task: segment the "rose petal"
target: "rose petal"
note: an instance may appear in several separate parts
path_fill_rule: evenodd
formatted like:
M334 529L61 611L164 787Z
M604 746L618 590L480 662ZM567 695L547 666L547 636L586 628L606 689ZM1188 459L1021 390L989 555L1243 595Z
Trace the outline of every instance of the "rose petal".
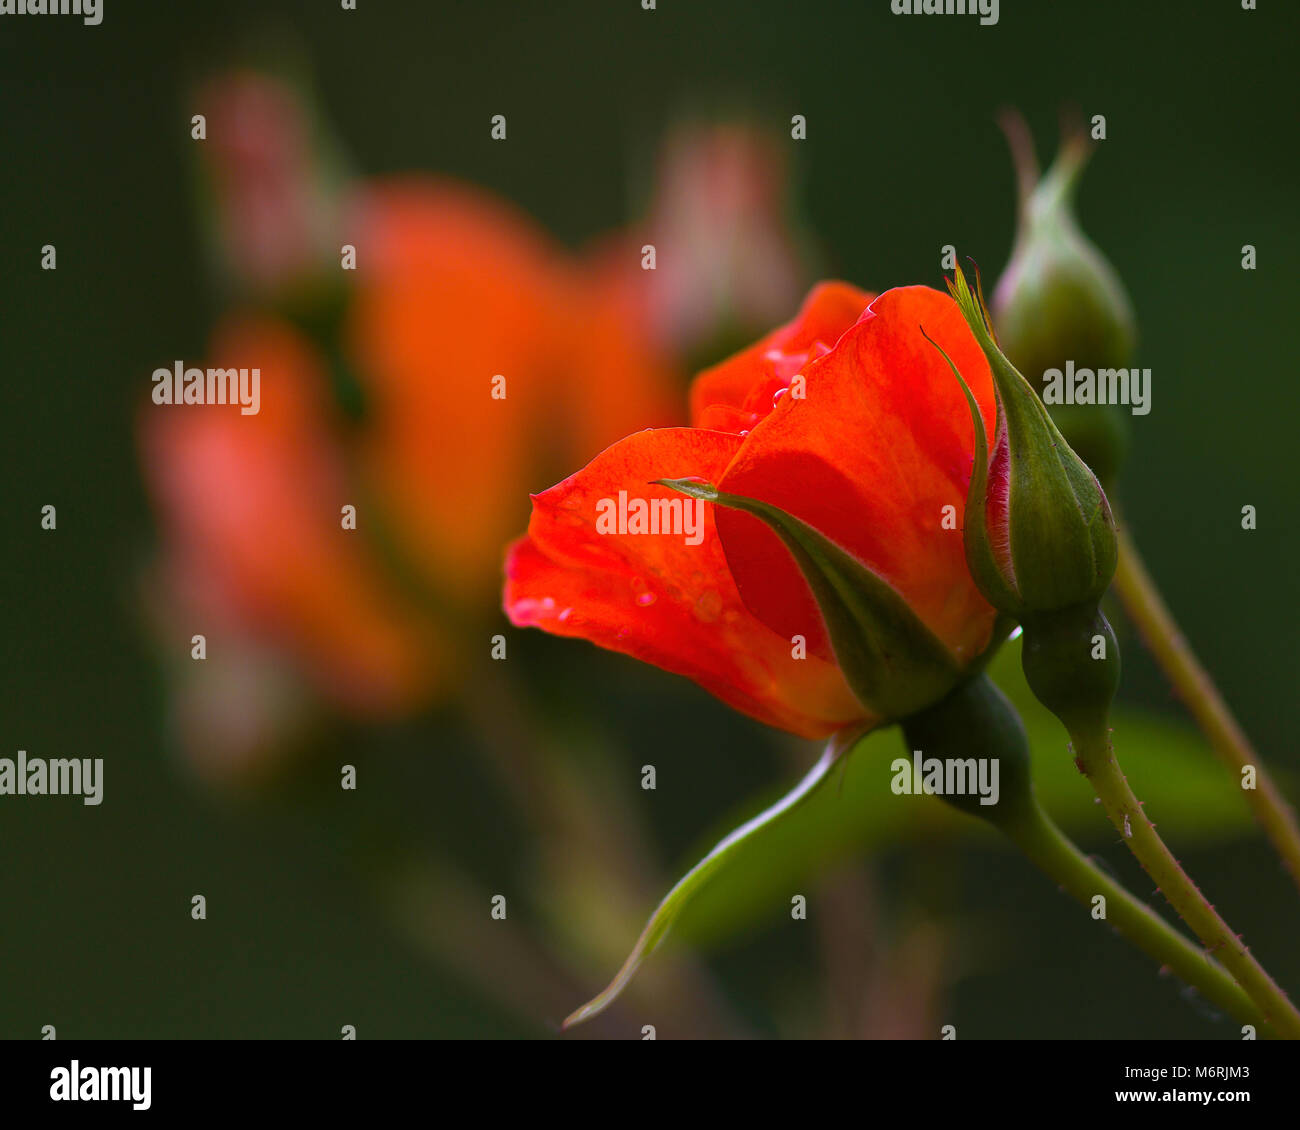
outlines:
M736 414L744 414L747 427L752 427L772 408L769 402L755 418L750 402L754 388L764 380L772 364L769 354L808 354L819 342L828 349L856 322L874 296L846 283L830 281L818 284L809 294L796 318L753 345L700 375L691 388L691 421L695 427L715 426L722 421L735 422ZM786 385L794 373L783 373Z
M693 505L679 493L649 483L657 478L718 478L741 444L737 436L694 429L664 429L639 432L608 449L581 471L535 498L528 536L512 548L507 563L505 609L516 626L540 626L555 634L583 638L690 678L733 707L771 725L808 737L821 737L866 717L835 666L815 657L793 658L790 638L773 633L747 611L731 577L713 525L712 507L703 506L702 542L691 546L683 533L635 534L597 533L598 503L627 491L629 499L664 499Z
M958 659L972 660L987 644L995 614L976 588L966 567L961 528L973 453L973 426L960 385L942 356L921 334L921 327L944 348L973 390L990 431L994 418L993 386L987 362L951 298L926 287L906 287L881 294L831 352L805 366L807 399L785 396L748 437L718 484L720 489L772 503L807 522L890 582ZM827 659L832 655L812 594L789 553L763 524L748 515L722 511L717 520L729 564L749 609L782 637L799 631L808 636L811 650ZM953 506L954 521L944 528L944 507Z

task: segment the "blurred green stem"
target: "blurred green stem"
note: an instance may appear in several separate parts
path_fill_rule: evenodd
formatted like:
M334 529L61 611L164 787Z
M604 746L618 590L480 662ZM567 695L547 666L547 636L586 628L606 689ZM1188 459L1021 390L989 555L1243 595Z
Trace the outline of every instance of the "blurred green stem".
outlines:
M1267 1022L1260 1010L1225 971L1152 910L1105 874L1063 834L1036 801L1015 820L1003 823L1002 830L1038 868L1061 885L1076 901L1091 909L1096 895L1105 897L1105 921L1115 927L1118 932L1187 983L1198 989L1205 998L1243 1023L1262 1026Z
M546 949L531 931L508 921L491 919L485 908L490 906L492 893L471 881L449 862L433 858L393 858L382 869L362 865L361 869L389 916L403 928L412 942L504 1011L527 1022L555 1028L577 991L573 977ZM622 1019L623 1027L635 1031L635 1016L627 1012Z
M1246 800L1298 886L1300 882L1300 829L1296 817L1212 681L1184 637L1149 573L1126 526L1120 523L1118 566L1114 584L1126 611L1193 718L1209 740L1219 758L1241 783L1244 769L1253 768L1255 788L1243 788Z
M613 782L576 769L567 743L546 740L547 726L533 714L526 690L498 663L475 665L466 681L461 703L500 779L541 846L565 844L567 851L553 851L549 858L562 869L550 875L563 883L597 883L604 910L622 911L624 903L638 906L643 896L663 885L635 812L622 803L623 795ZM653 985L646 985L644 1002L651 999L664 1022L694 1038L750 1038L751 1032L730 1006L702 959L680 952ZM578 931L597 950L596 924L590 921ZM586 878L572 873L571 860L581 858L591 871Z
M652 852L630 818L613 815L609 798L586 795L574 801L559 782L565 765L559 750L542 751L536 736L545 732L543 724L529 716L529 701L521 686L508 677L501 662L484 662L481 657L469 667L460 701L502 784L540 842L578 843L584 830L601 846L585 857L614 891L633 893L653 886ZM431 631L435 625L459 639L471 639L481 628L461 603L450 601L411 559L383 503L359 478L354 487L366 510L373 547L399 590L410 600ZM682 954L674 972L657 985L657 1004L669 1020L696 1036L708 1038L742 1038L749 1035L744 1024L727 1005L703 961ZM580 791L583 787L579 775L571 774L565 779Z

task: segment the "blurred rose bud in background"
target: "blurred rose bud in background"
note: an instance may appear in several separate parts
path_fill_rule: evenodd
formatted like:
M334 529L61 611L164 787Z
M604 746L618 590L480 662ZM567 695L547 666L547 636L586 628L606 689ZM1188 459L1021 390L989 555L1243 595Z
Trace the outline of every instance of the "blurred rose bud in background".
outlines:
M785 151L771 136L746 125L699 123L673 131L660 154L656 195L647 224L657 240L660 261L650 296L651 319L661 338L683 353L699 350L725 326L735 334L766 329L787 319L798 306L811 272L805 267L805 251L790 222L789 175Z
M685 360L689 372L712 364L790 317L817 273L812 239L802 230L795 212L788 159L777 137L744 120L691 120L672 126L653 162L653 192L644 216L627 231L600 242L590 258L590 272L611 295L621 295L625 309L636 309L656 349Z
M249 70L237 70L211 80L196 93L196 108L206 119L206 144L200 148L200 186L213 249L222 269L235 286L255 295L269 296L317 275L332 255L343 172L328 137L317 123L310 103L296 85Z

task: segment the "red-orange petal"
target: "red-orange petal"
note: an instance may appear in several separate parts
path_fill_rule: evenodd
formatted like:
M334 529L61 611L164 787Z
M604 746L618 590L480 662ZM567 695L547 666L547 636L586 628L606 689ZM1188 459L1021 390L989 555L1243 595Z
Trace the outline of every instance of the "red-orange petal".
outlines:
M966 492L973 461L973 425L960 385L942 356L922 335L921 327L944 348L973 390L989 429L994 421L994 393L988 365L952 298L926 287L906 287L883 293L829 353L805 366L806 399L787 396L753 429L718 484L722 490L767 501L804 520L890 582L959 660L972 661L988 643L995 613L978 591L966 567L961 530ZM727 558L748 609L781 636L803 633L819 655L831 655L814 599L789 553L765 526L746 514L723 511L717 519Z
M508 557L504 605L516 626L536 626L558 635L583 638L690 678L733 707L764 722L806 737L820 737L867 718L835 665L814 656L793 658L791 640L770 630L746 610L730 574L713 523L712 507L702 504L701 543L691 546L683 533L597 533L598 504L627 490L629 499L661 499L689 503L680 493L651 484L652 479L694 477L717 480L740 446L740 437L723 433L681 428L642 431L616 443L576 474L536 497L528 535L513 547Z
M699 375L691 388L691 422L694 427L718 427L731 431L737 423L751 428L772 408L770 397L755 418L752 401L756 387L765 381L772 369L770 355L776 353L792 355L806 354L820 344L824 348L833 347L843 333L853 326L875 296L838 280L819 283L811 290L795 319L769 334L753 345Z

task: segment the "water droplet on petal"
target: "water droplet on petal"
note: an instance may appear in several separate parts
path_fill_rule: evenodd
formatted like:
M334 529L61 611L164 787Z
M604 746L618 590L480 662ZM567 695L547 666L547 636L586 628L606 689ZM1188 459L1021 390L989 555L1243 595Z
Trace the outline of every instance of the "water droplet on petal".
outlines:
M696 599L693 611L698 620L705 623L714 623L722 612L722 598L716 590L707 590Z
M650 591L646 591L639 594L636 598L637 605L644 607L653 604L657 598L656 594Z

